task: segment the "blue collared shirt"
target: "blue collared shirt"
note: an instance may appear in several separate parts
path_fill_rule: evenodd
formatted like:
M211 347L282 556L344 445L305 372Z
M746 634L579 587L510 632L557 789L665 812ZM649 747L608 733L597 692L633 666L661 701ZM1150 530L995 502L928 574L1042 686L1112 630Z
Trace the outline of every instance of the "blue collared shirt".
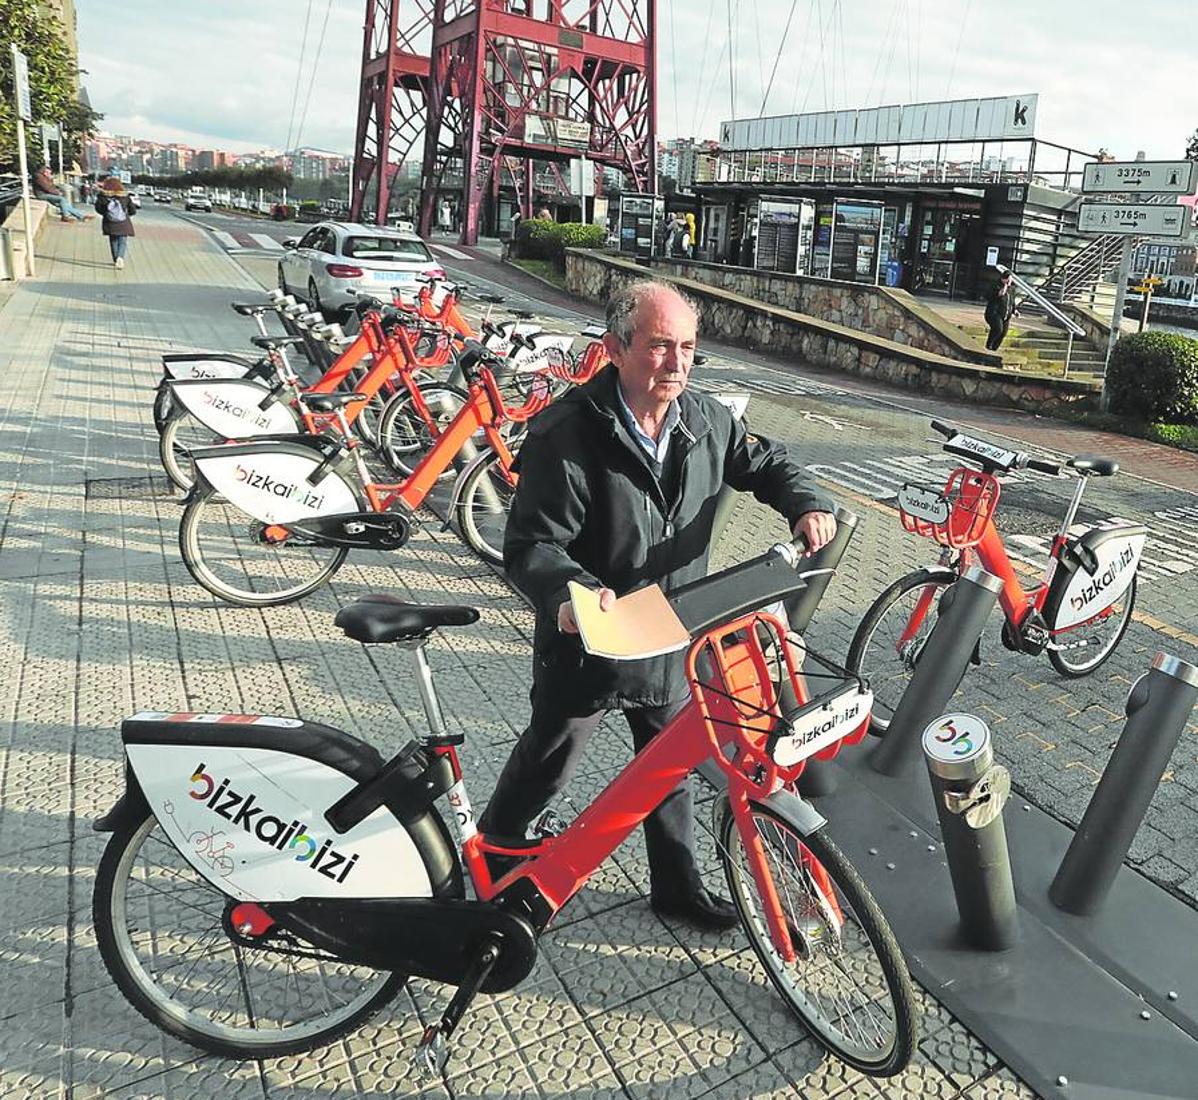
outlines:
M634 438L653 461L660 465L664 464L673 431L680 421L680 409L676 400L671 402L660 432L656 440L644 432L626 401L621 388L617 380L617 393L622 417L626 426Z

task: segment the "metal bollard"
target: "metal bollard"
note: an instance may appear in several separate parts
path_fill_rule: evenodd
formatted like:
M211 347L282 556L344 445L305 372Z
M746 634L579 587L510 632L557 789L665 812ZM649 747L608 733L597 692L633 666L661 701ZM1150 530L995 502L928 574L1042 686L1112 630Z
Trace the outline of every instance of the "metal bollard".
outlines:
M1124 708L1128 719L1049 890L1049 897L1059 909L1078 915L1089 915L1101 908L1132 843L1198 697L1198 668L1167 654L1158 651L1151 668L1131 688Z
M891 720L888 732L869 759L875 772L891 776L904 775L913 765L920 734L936 716L943 712L961 681L1002 585L998 578L976 566L971 568L941 596L937 620L920 655L912 676Z
M6 228L0 227L0 280L17 280L15 257L12 246L12 239L10 231Z
M967 714L946 714L929 724L923 732L922 743L964 938L975 947L993 951L1009 950L1018 940L1018 922L1013 880L1001 811L1010 791L1010 775L1004 767L994 764L989 729L981 719Z

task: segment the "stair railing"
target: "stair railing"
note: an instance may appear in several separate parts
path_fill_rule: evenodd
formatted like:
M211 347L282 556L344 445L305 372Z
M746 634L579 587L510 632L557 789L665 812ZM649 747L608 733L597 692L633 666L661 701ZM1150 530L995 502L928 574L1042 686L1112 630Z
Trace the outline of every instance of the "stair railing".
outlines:
M1064 377L1068 377L1074 336L1085 336L1085 329L1070 318L1040 292L1004 265L998 263L996 267L1001 275L1009 275L1014 285L1062 326L1068 334L1064 367Z

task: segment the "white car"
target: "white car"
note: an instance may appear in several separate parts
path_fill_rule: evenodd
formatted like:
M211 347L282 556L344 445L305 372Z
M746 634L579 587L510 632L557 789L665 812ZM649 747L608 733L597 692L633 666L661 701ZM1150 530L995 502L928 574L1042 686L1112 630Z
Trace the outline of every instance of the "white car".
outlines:
M212 203L209 197L203 194L189 193L185 199L184 205L186 211L197 210L212 212Z
M312 307L330 313L340 313L353 305L356 296L351 291L367 294L389 303L394 288L414 293L426 278L444 279L446 273L421 239L410 232L371 225L328 221L314 225L302 238L283 241L285 252L278 265L279 286L285 292L304 297Z

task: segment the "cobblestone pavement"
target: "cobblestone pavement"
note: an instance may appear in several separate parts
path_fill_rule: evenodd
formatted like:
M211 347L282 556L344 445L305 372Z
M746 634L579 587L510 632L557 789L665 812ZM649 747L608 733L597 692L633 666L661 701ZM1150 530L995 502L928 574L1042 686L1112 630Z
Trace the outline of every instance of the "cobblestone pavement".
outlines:
M922 996L925 1034L918 1058L900 1079L875 1083L825 1058L781 1010L739 936L706 937L658 920L646 905L646 865L639 833L604 867L548 937L534 974L512 993L481 1001L458 1033L447 1084L421 1089L408 1070L419 1029L440 1012L445 993L415 981L374 1023L311 1055L243 1064L201 1054L163 1035L126 1004L105 973L96 951L89 904L102 845L89 823L114 802L122 787L118 722L138 709L295 713L342 727L390 753L421 727L420 702L395 653L351 644L331 626L338 605L380 588L423 601L461 600L481 608L479 625L438 635L429 651L450 723L465 734L473 799L482 804L527 714L529 614L505 583L432 521L399 553L353 555L332 586L295 605L261 611L225 607L193 585L175 550L179 508L159 473L149 407L160 351L244 346L248 326L226 306L255 289L212 240L165 211L140 214L129 266L116 273L95 230L51 224L44 237L43 278L9 295L0 313L0 361L9 395L0 413L0 656L6 680L0 760L0 1020L0 1095L6 1097L349 1097L371 1094L442 1097L819 1098L1012 1098L1032 1095L934 1001ZM1106 755L1127 684L1164 640L1159 628L1139 620L1103 682L1068 691L1046 666L992 648L993 664L968 680L963 699L993 721L1001 748L1028 794L1065 815L1078 811ZM813 634L813 644L840 653L873 592L927 555L927 548L898 535L888 504L843 490L863 513L862 532ZM1135 855L1145 869L1194 897L1195 752L1191 730ZM834 394L774 394L752 406L756 428L801 440L815 466L844 461L844 426L846 404ZM594 739L569 795L579 804L613 776L629 753L622 724L609 722ZM910 450L914 418L865 404L851 412L865 429L852 440L878 457ZM782 532L754 503L745 500L717 552L723 562L760 549ZM1145 585L1144 610L1167 624L1178 622L1168 580ZM1166 495L1161 507L1184 508L1184 496Z

